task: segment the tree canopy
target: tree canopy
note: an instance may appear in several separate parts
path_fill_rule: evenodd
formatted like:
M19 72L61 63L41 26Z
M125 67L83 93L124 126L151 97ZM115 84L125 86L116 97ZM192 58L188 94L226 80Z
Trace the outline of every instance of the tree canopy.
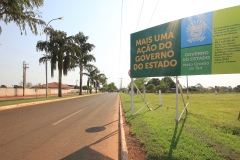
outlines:
M0 88L7 88L7 86L5 85L1 85Z
M43 6L44 2L44 0L1 0L0 3L0 20L4 21L6 25L7 23L14 22L19 27L21 34L25 33L25 35L27 34L26 30L26 26L28 25L31 31L36 35L38 34L38 25L42 27L43 27L47 24L42 20L41 19L41 12L38 11L39 7Z
M174 81L173 81L171 77L165 77L161 79L161 80L157 78L150 78L152 79L144 78L138 78L134 80L134 82L137 86L141 92L144 88L148 91L146 92L152 92L152 93L157 91L160 90L164 93L167 92L169 92L171 88L176 88L176 85ZM136 89L134 85L134 89L136 92ZM130 83L128 87L129 89L130 87Z

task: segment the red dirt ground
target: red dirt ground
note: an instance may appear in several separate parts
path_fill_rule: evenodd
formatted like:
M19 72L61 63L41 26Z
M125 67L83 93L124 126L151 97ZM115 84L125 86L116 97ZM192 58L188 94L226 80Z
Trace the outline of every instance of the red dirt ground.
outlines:
M132 135L130 131L130 124L125 121L124 111L123 110L123 115L124 127L123 125L125 132L125 137L128 150L128 159L131 160L145 160L147 156L147 155L146 151L144 147L140 142L140 141L135 138L136 137Z

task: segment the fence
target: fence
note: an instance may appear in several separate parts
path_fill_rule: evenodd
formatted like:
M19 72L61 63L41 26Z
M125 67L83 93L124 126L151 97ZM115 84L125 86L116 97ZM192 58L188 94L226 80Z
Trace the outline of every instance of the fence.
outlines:
M23 96L23 89L21 88L0 88L0 97L8 97L19 96ZM25 93L24 91L25 96L29 96L42 95L46 95L46 89L25 89ZM76 89L72 89L66 90L62 89L62 94L76 93L80 90ZM57 95L58 93L58 89L52 89L48 88L48 95Z

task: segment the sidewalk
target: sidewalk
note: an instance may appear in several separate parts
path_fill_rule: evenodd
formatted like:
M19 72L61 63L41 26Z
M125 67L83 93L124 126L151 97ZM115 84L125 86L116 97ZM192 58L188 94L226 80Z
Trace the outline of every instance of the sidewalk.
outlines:
M0 97L0 102L5 101L20 100L31 99L35 99L47 97L44 95L40 95L38 96L13 96L9 97L11 96L7 97ZM50 95L52 96L47 96L50 97L57 97L57 95Z
M0 97L0 102L5 101L19 100L32 99L44 98L47 96L45 95L36 95L38 96L34 95L27 95L25 96L14 96ZM64 97L60 97L58 98L63 98L67 96L67 97L70 96L74 96L74 95L78 96L78 93L68 93L70 94L65 94L61 95ZM48 99L50 97L56 97L57 99L58 95L56 94L54 95L48 95ZM84 94L81 96L85 95L89 95L87 94L88 93Z

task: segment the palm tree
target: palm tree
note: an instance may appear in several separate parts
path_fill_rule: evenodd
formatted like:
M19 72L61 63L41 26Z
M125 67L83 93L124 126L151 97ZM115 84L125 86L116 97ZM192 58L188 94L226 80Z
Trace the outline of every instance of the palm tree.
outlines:
M54 70L56 70L56 66L58 66L58 97L62 97L62 72L64 76L65 75L66 75L73 65L74 62L72 58L75 52L74 53L73 41L73 37L67 37L66 33L62 31L58 31L54 30L51 28L46 28L46 30L50 36L49 37L49 41L38 41L36 47L37 51L44 51L49 54L39 59L39 62L42 63L46 61L46 60L50 60L51 66L51 75L53 78L54 74Z
M88 53L93 50L95 46L93 44L87 43L88 37L89 36L83 36L85 35L81 32L80 32L74 36L74 39L76 50L75 49L76 54L74 60L75 58L76 67L79 67L80 70L79 75L80 73L79 87L80 85L79 91L79 95L82 95L82 84L83 70L85 70L90 69L95 67L88 62L96 61L96 58L91 54Z
M101 84L105 84L106 83L106 79L107 79L105 75L106 74L100 73L99 69L98 71L95 72L94 82L94 86L97 94L97 90L100 85Z
M99 85L99 79L100 75L101 75L99 70L95 67L93 68L91 68L87 69L88 73L84 72L86 73L82 73L87 76L88 76L88 79L87 84L90 90L90 94L92 94L92 87L93 85L96 89L96 94L97 92L97 88Z
M108 90L111 92L113 92L117 90L117 87L116 87L114 82L110 82L112 83L108 84Z
M105 73L104 75L103 73L99 75L99 82L102 86L103 89L103 86L107 83L107 79ZM102 91L103 93L103 90Z

